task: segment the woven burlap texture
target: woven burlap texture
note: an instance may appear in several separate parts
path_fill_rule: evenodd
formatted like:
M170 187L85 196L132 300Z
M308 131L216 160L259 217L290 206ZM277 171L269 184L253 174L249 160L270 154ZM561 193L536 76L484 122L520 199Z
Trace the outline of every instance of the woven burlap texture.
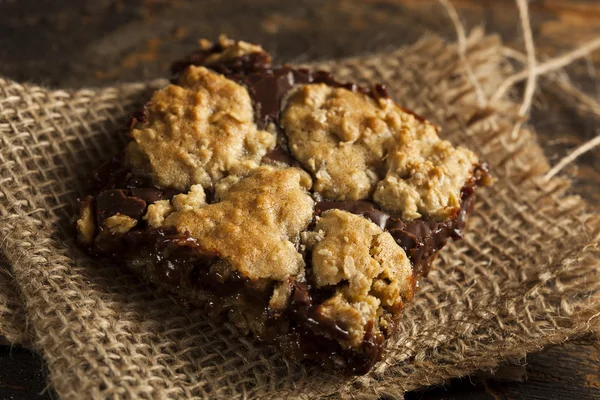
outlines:
M397 335L389 342L387 359L366 376L350 378L283 358L277 350L239 335L231 324L207 320L200 311L183 307L175 298L140 281L120 265L92 260L74 244L72 222L76 200L85 188L90 171L121 148L126 139L121 132L127 117L162 82L73 91L51 90L0 79L0 245L12 272L0 279L3 291L16 282L0 307L18 325L27 321L28 333L48 364L50 384L63 399L95 398L289 398L402 396L403 392L482 369L492 369L498 363L587 332L599 314L598 222L588 215L580 198L567 196L568 182L557 179L541 184L536 177L549 168L532 132L523 129L515 139L509 138L518 106L507 97L487 106L479 101L456 46L430 36L411 46L383 54L318 65L343 79L384 82L397 101L440 124L447 139L469 146L489 162L498 181L494 187L482 191L465 240L451 244L441 253L441 259L405 312ZM487 96L492 93L511 69L502 57L500 39L476 31L468 37L466 60ZM14 335L26 340L27 334L17 326ZM15 319L19 307L23 307L27 318Z
M23 346L32 347L32 345L28 331L25 313L17 286L11 274L7 261L0 255L0 344L18 344Z

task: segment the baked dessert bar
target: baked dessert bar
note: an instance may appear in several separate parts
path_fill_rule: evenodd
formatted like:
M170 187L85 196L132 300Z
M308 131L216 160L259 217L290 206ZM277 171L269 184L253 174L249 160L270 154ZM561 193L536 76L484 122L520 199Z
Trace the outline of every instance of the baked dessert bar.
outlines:
M130 140L123 154L107 162L94 174L91 194L81 201L81 211L76 222L79 239L93 255L120 260L147 280L174 293L216 318L226 315L244 333L251 333L260 340L277 343L290 355L344 368L352 374L365 374L381 357L385 340L392 334L405 303L412 299L417 280L428 273L432 260L449 239L459 239L474 202L476 188L490 182L486 167L473 152L438 138L438 127L394 103L382 85L369 87L339 82L328 73L289 66L273 67L270 56L259 46L222 37L215 43L201 40L201 49L173 65L173 83L154 93L149 102L134 115L127 129Z

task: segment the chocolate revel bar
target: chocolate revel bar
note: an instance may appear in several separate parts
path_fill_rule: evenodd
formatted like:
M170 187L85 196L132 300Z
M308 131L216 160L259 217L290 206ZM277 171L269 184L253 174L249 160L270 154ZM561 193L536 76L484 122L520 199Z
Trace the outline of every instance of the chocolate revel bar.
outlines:
M173 65L173 83L155 93L127 125L130 141L123 154L108 161L95 172L89 195L81 201L81 211L76 222L79 241L96 257L109 257L122 261L148 281L175 293L215 318L229 317L243 334L252 334L258 339L279 344L285 353L359 374L365 373L382 357L385 341L393 332L405 303L413 297L416 281L426 275L435 256L449 239L460 239L467 217L473 207L477 188L490 183L487 167L474 153L439 138L437 126L394 103L382 85L366 86L340 82L327 72L271 64L271 57L260 46L221 37L217 43L201 41L201 49Z

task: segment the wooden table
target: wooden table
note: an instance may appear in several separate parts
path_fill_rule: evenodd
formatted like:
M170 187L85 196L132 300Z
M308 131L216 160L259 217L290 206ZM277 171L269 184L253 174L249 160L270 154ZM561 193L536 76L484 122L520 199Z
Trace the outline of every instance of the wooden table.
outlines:
M282 1L268 0L212 0L204 2L147 0L124 1L114 0L66 0L62 2L16 1L0 1L0 74L21 81L33 81L56 87L102 85L117 81L138 80L164 76L170 62L194 48L198 37L214 38L220 33L261 43L281 61L298 61L349 56L391 48L412 42L425 32L436 32L450 39L456 38L454 28L436 0L345 0L329 1L307 0ZM477 375L452 381L447 386L407 394L406 399L600 399L600 352L590 339L584 339L528 356L526 367L504 365L495 376ZM556 55L600 35L600 2L591 0L537 0L530 3L533 32L540 58ZM597 134L598 120L567 106L555 94L542 90L537 98L531 121L551 162L555 162L573 148ZM0 399L54 398L53 392L45 391L43 360L37 355L19 347L0 346ZM466 28L483 24L489 32L498 32L509 46L522 50L522 38L514 0L452 0ZM575 179L574 191L594 204L600 204L600 149L585 155L565 171ZM600 60L600 51L566 68L575 84L596 98L600 98L598 76L593 66Z

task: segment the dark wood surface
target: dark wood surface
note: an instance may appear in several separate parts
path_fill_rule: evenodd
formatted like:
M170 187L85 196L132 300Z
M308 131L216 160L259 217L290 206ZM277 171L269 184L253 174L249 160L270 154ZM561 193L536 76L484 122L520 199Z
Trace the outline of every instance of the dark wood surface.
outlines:
M111 84L117 81L138 80L164 76L171 61L194 49L199 37L214 38L220 33L261 43L281 61L299 61L342 57L389 49L412 42L425 32L436 32L450 39L455 37L454 29L439 3L433 0L296 0L292 1L254 0L163 1L159 0L65 0L61 2L0 0L0 74L19 81L30 81L56 87L74 87ZM556 347L528 356L526 366L503 365L494 376L479 374L451 381L445 386L407 394L406 399L600 399L600 351L589 339ZM540 59L554 56L600 35L600 2L591 0L530 0L532 26ZM552 164L571 149L600 133L597 119L565 103L562 97L544 89L537 97L531 121ZM56 398L51 391L45 389L45 371L42 359L28 350L17 347L0 346L0 399L41 399ZM499 32L508 46L521 50L523 46L516 7L513 0L452 0L467 28L482 24L490 32ZM584 155L564 172L575 179L574 191L585 198L594 206L600 205L600 149ZM567 67L574 84L596 99L600 98L599 74L594 67L600 60L600 51Z

